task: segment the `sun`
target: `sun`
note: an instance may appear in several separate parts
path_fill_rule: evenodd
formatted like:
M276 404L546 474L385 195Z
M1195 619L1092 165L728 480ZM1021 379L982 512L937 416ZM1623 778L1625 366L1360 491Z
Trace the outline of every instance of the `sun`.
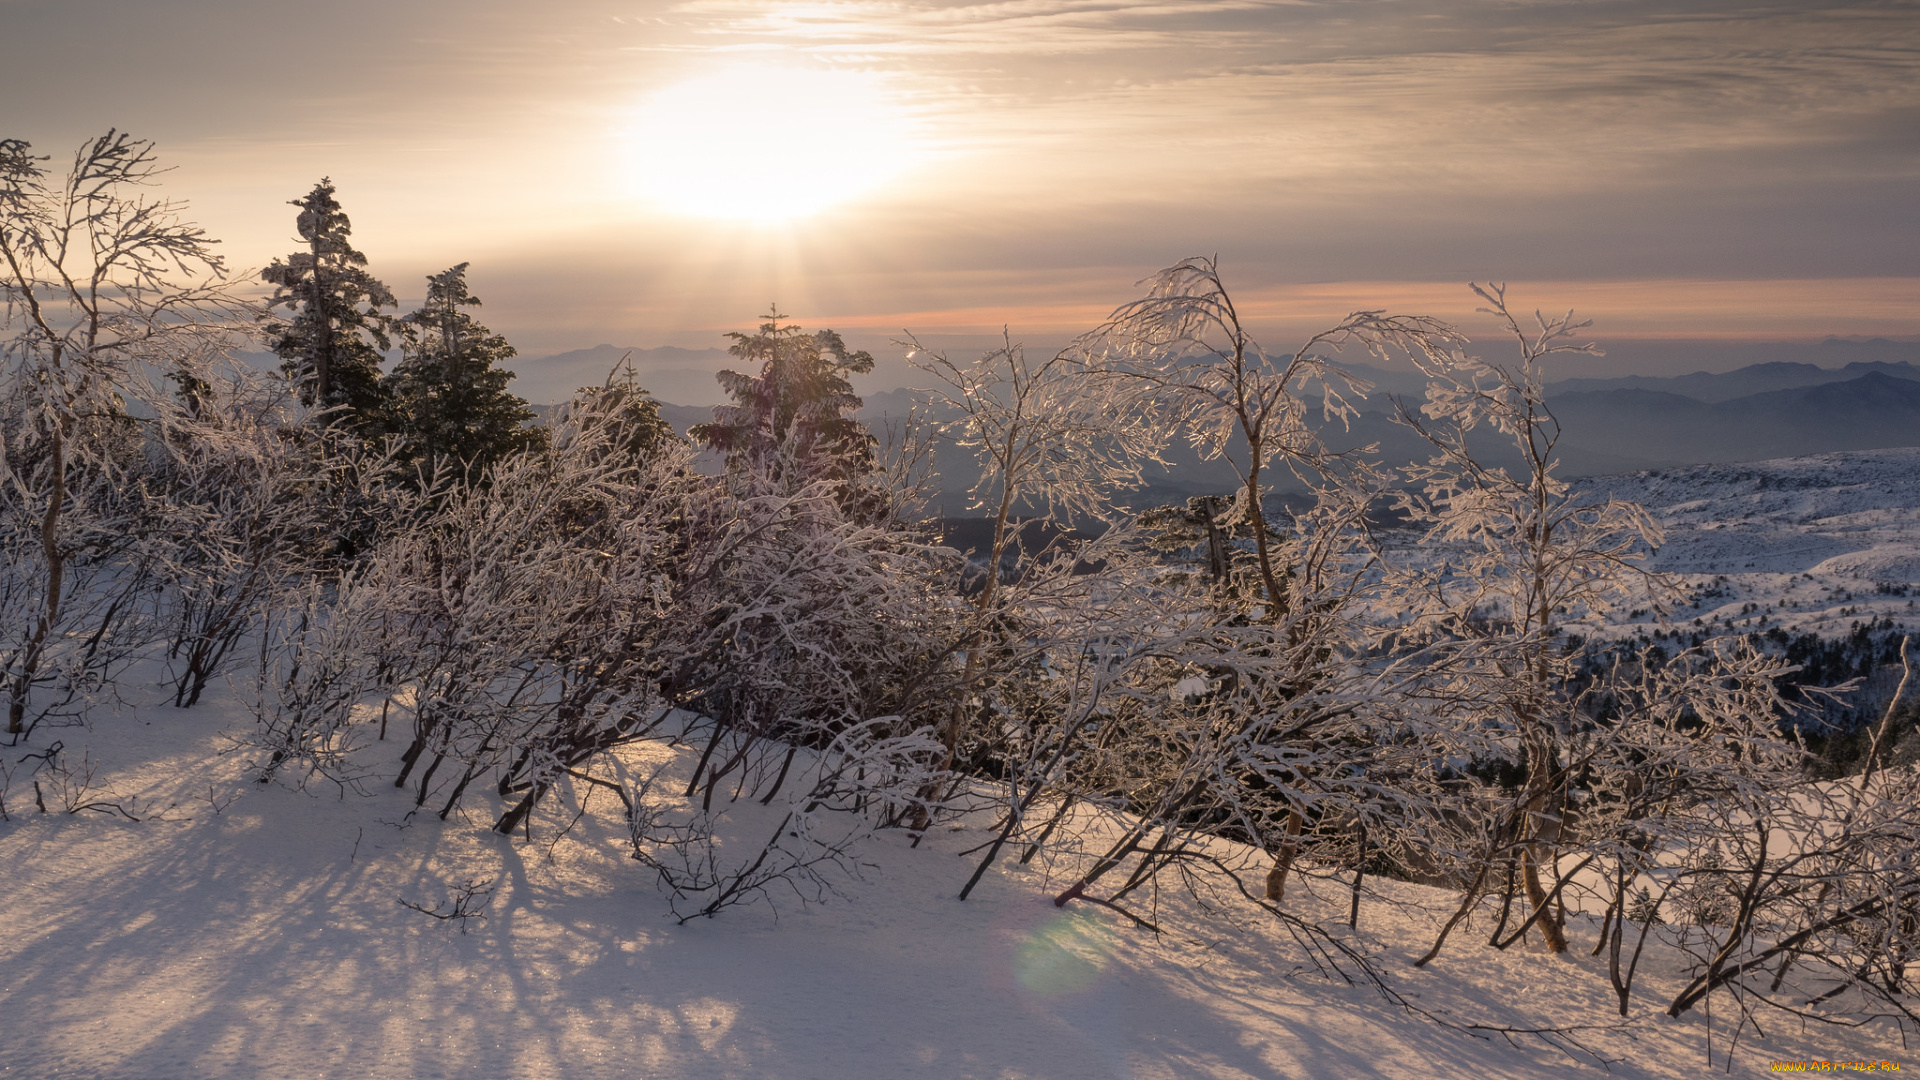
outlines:
M879 77L868 73L762 67L731 70L679 83L645 99L630 133L631 178L636 192L664 209L686 215L741 220L775 221L798 218L868 193L901 176L911 159L909 123Z

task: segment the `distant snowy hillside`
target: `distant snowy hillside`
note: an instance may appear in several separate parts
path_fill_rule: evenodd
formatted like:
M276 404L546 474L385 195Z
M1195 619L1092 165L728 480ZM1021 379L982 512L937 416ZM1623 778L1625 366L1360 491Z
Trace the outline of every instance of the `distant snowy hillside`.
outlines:
M1648 507L1667 532L1652 566L1687 576L1701 590L1699 604L1673 617L1753 630L1779 626L1790 632L1845 633L1855 624L1887 618L1896 626L1920 627L1920 447L1827 454L1733 465L1703 465L1595 479L1595 488Z

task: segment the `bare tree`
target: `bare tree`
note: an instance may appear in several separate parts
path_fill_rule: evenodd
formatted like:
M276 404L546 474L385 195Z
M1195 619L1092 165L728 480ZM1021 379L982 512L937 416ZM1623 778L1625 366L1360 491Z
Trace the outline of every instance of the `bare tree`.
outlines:
M1124 384L1125 405L1137 416L1157 418L1163 438L1183 438L1210 459L1226 459L1238 475L1243 493L1237 506L1252 527L1259 575L1271 620L1284 616L1286 567L1275 556L1265 497L1272 486L1265 477L1275 467L1291 469L1317 482L1330 457L1310 419L1309 391L1318 387L1324 420L1345 420L1356 413L1350 398L1363 397L1371 385L1340 368L1320 351L1351 347L1382 358L1394 349L1435 354L1459 339L1451 326L1429 318L1363 310L1316 334L1293 353L1269 354L1245 326L1212 258L1186 259L1148 279L1148 296L1124 305L1075 346L1090 369Z
M1292 712L1295 698L1312 714L1320 682L1339 668L1331 659L1347 654L1348 617L1365 575L1350 560L1380 478L1362 458L1327 452L1308 400L1317 388L1321 423L1343 422L1356 413L1351 398L1364 395L1370 385L1341 369L1325 353L1351 347L1382 358L1397 350L1425 355L1443 352L1460 339L1451 327L1430 318L1357 311L1289 353L1270 354L1253 338L1211 258L1190 258L1150 278L1148 296L1118 308L1108 321L1075 344L1089 371L1116 384L1118 400L1129 414L1159 419L1162 439L1183 438L1206 457L1228 460L1241 481L1233 511L1251 534L1257 598L1251 613L1275 638L1261 647L1282 664L1259 673L1229 672L1235 693L1254 696L1240 705L1268 719L1240 727L1243 739L1317 739L1321 720L1276 718ZM1274 787L1286 821L1269 845L1276 859L1265 888L1270 899L1281 896L1310 812L1309 772L1290 768L1287 780ZM1291 541L1272 522L1267 504L1270 471L1283 467L1317 493L1313 521L1297 521ZM1163 812L1182 813L1187 799L1206 797L1205 785L1197 780ZM1250 646L1236 642L1227 653L1242 656Z
M1623 1011L1632 981L1632 964L1622 971L1620 945L1632 888L1663 859L1695 860L1726 835L1710 827L1706 808L1765 803L1769 792L1793 783L1803 751L1780 735L1783 706L1773 684L1787 666L1729 641L1669 657L1661 650L1601 646L1612 659L1596 671L1583 668L1582 645L1567 630L1631 605L1660 612L1679 592L1678 583L1645 567L1661 533L1644 508L1566 483L1556 475L1559 428L1545 398L1545 364L1557 353L1594 351L1574 337L1589 324L1535 314L1535 328L1524 330L1508 310L1502 286L1474 287L1520 349L1519 364L1506 368L1452 351L1425 351L1415 357L1433 381L1419 413L1403 405L1400 418L1428 441L1430 461L1409 467L1399 505L1420 532L1418 543L1388 559L1382 606L1396 615L1375 629L1382 648L1402 650L1411 675L1401 707L1423 716L1456 760L1478 763L1479 773L1455 778L1455 798L1429 848L1461 874L1462 902L1420 964L1435 958L1451 931L1488 891L1502 891L1499 918L1490 943L1504 948L1536 929L1554 952L1565 951L1567 893L1597 879L1606 916L1601 943ZM1520 460L1516 472L1488 464L1469 439L1487 428ZM1513 912L1516 887L1526 904Z
M7 414L3 468L12 509L33 521L38 547L37 581L8 612L23 612L28 624L7 629L6 671L9 734L20 735L29 724L34 687L46 679L50 665L87 670L91 657L55 662L50 654L70 638L74 616L96 606L75 593L81 581L69 572L93 541L76 501L76 471L110 467L111 442L124 423L119 393L133 364L161 361L191 339L222 331L244 311L226 288L223 262L202 230L179 219L180 203L143 195L159 174L151 143L111 130L79 148L65 177L53 181L24 140L0 140L0 295L4 295L7 329L0 380L13 407Z
M1671 935L1687 962L1688 981L1667 1006L1668 1015L1680 1016L1716 995L1734 1008L1736 1032L1766 1010L1793 1019L1853 1027L1888 1018L1901 1025L1920 1022L1914 1006L1914 959L1920 948L1920 819L1911 796L1912 778L1874 768L1871 758L1852 782L1773 781L1697 807L1699 840L1648 875L1675 907L1691 909ZM1903 681L1885 715L1892 717L1912 673L1902 640Z
M1032 561L1060 555L1047 549L1028 556L1021 535L1059 535L1061 527L1075 520L1112 518L1111 495L1140 485L1142 465L1157 456L1153 429L1104 394L1116 384L1093 377L1067 352L1035 364L1007 334L1001 346L962 366L910 340L916 366L940 381L932 393L936 409L948 417L940 425L943 435L957 448L971 451L979 476L971 490L974 509L988 509L994 514L983 581L972 601L974 624L959 646L966 656L959 693L941 732L946 768L951 770L963 739L969 697L983 673L983 659L991 650L1007 657L1006 642L987 643L996 625L1004 632L1011 627L1001 587L1009 551L1017 552L1023 565L1012 568L1015 581L1028 575ZM1018 812L1009 813L1007 829L1017 826ZM1013 516L1024 508L1030 515L1021 521Z
M1520 363L1511 371L1452 351L1432 350L1419 358L1433 381L1419 416L1403 405L1400 418L1435 448L1431 461L1407 470L1418 491L1402 494L1401 508L1427 528L1423 540L1450 555L1404 585L1420 626L1438 635L1432 669L1452 677L1435 683L1435 692L1450 703L1495 702L1500 722L1514 733L1525 780L1513 814L1501 818L1490 843L1500 851L1518 850L1519 874L1540 930L1556 953L1567 947L1559 920L1551 917L1541 867L1550 867L1560 815L1552 804L1566 777L1561 750L1573 707L1564 694L1572 662L1561 638L1562 619L1604 613L1634 584L1656 585L1637 565L1659 541L1659 529L1640 507L1576 492L1554 474L1559 427L1545 403L1543 362L1557 353L1595 351L1570 339L1590 324L1540 317L1537 332L1524 331L1506 309L1503 287L1475 288L1520 346ZM1517 447L1523 464L1518 474L1484 464L1468 444L1468 435L1483 424Z

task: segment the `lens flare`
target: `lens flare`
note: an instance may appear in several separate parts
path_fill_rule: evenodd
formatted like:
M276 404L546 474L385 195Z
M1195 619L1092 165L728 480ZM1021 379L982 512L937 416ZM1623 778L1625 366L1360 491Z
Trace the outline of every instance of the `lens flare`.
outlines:
M1015 960L1015 979L1023 989L1040 996L1052 997L1072 994L1086 989L1096 983L1110 961L1113 947L1112 933L1095 914L1073 913L1056 916L1041 926L1019 947Z

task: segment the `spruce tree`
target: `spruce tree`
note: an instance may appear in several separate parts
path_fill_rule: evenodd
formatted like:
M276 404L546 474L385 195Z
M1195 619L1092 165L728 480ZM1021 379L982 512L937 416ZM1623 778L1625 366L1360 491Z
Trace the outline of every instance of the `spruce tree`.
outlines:
M299 382L303 401L328 407L345 406L356 426L365 431L376 431L384 424L385 400L380 381L381 352L390 347L386 319L378 309L396 304L390 289L366 271L367 258L349 244L350 221L336 200L330 179L323 178L306 197L288 203L300 208L296 228L309 249L291 254L284 262L278 259L261 273L263 280L277 286L267 308L286 307L291 318L268 322L272 348L285 362L285 370Z
M411 453L418 459L449 459L475 472L501 457L530 445L539 435L524 425L535 415L525 401L505 389L514 373L496 366L516 354L512 346L461 309L481 304L469 291L465 279L468 263L462 263L429 278L427 299L421 308L398 320L403 358L387 380L395 424Z
M819 479L855 485L872 471L874 438L852 413L862 406L846 375L871 372L874 358L865 351L849 351L838 334L828 329L807 335L799 326L782 325L783 314L772 308L755 334L731 333L731 355L759 366L758 376L725 370L716 376L735 405L715 407L714 422L693 427L690 436L727 456L729 467L769 478L789 490Z

